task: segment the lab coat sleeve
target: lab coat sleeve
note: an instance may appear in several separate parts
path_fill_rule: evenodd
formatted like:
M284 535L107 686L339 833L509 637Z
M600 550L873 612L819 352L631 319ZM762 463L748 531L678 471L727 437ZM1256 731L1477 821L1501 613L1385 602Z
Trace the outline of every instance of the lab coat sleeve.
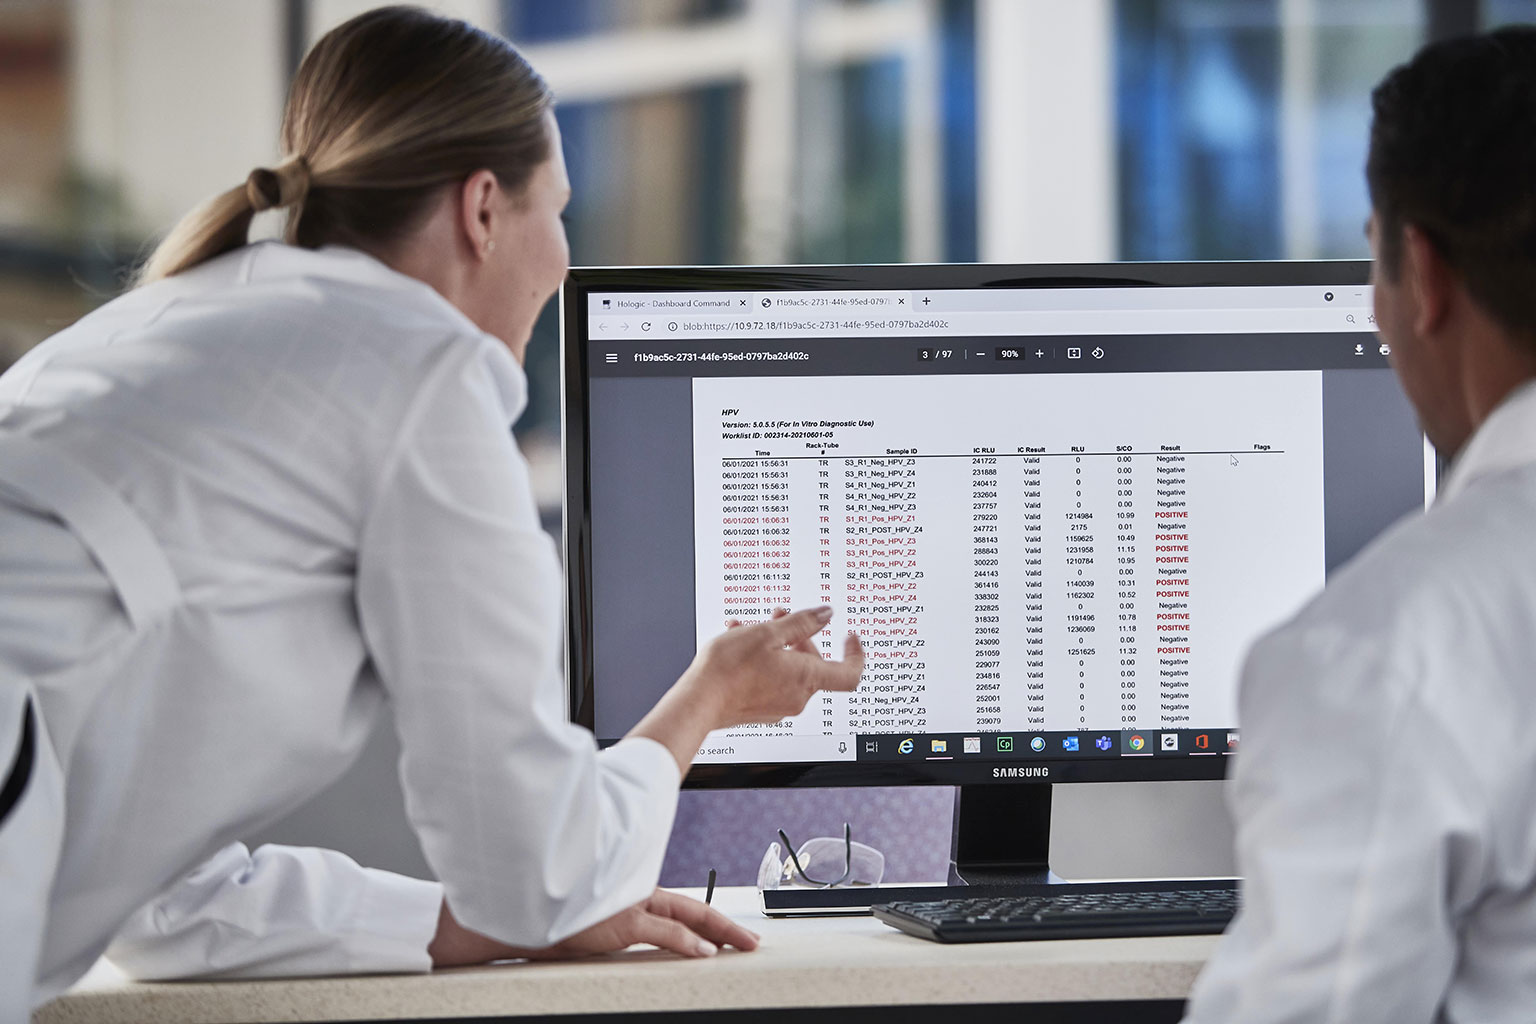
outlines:
M1227 794L1235 825L1244 905L1190 994L1188 1024L1251 1024L1426 1021L1435 1019L1455 965L1457 882L1476 875L1483 858L1480 824L1488 812L1467 753L1436 721L1409 660L1393 661L1405 645L1376 636L1352 636L1340 625L1287 627L1256 645L1244 670L1239 697L1243 744Z
M477 351L450 356L425 380L372 506L359 551L358 605L365 641L395 709L407 812L458 921L482 934L519 947L544 948L640 901L654 891L675 811L679 774L672 756L656 741L630 738L600 753L591 732L569 722L560 661L565 582L550 538L540 526L525 462L511 437L510 424L522 405L522 373L504 349L487 341Z
M227 846L129 918L105 954L128 975L143 980L206 977L234 978L427 971L432 967L427 948L435 934L443 894L440 885L361 866L341 853L320 849L264 845L252 853L239 843Z

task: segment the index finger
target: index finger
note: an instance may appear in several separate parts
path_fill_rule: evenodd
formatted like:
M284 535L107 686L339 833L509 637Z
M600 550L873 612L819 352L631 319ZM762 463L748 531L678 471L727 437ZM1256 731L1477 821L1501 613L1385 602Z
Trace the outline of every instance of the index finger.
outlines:
M819 651L811 638L806 638L793 645L790 649L813 655L820 656ZM772 613L772 618L776 620L783 618L791 614L791 609L784 607L775 607Z
M785 647L793 646L813 636L823 628L832 618L832 608L824 605L818 608L806 609L775 618L758 627L765 630L778 646Z
M852 691L858 687L865 665L865 657L861 641L857 634L850 632L845 640L844 655L842 661L819 660L816 664L808 666L807 681L819 690Z
M747 952L754 949L759 945L759 936L712 907L701 902L663 889L658 889L646 908L651 912L683 923L696 933L718 945L728 945Z

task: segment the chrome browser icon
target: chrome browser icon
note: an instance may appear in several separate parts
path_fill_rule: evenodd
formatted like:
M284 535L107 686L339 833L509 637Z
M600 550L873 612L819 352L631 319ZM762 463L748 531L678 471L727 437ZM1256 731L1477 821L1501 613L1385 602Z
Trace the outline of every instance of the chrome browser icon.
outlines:
M1132 751L1140 751L1144 749L1146 740L1140 735L1135 733L1129 740L1129 746Z

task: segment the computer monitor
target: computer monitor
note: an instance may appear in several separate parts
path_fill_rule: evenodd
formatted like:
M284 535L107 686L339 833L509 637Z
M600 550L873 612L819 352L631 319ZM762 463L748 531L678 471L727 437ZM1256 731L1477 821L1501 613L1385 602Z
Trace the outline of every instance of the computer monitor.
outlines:
M729 619L762 620L775 608L831 604L838 613L819 641L832 656L846 628L862 634L868 665L858 693L816 695L801 716L711 735L685 783L696 788L957 784L956 877L974 881L1026 877L1046 868L1051 782L1219 779L1241 740L1234 688L1248 644L1291 614L1381 529L1430 500L1436 466L1378 339L1364 261L1043 266L905 265L848 267L573 269L562 292L570 713L607 745L620 739Z

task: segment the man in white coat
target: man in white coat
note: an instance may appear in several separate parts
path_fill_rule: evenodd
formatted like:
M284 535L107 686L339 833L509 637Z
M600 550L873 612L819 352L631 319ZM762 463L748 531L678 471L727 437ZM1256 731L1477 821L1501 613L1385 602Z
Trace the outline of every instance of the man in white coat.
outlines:
M1526 27L1430 46L1377 87L1368 168L1377 321L1400 379L1429 438L1451 465L1432 510L1390 530L1331 580L1324 594L1254 648L1244 671L1239 699L1244 745L1230 790L1245 905L1191 994L1189 1022L1293 1022L1529 1021L1536 1012L1536 600L1536 29Z

